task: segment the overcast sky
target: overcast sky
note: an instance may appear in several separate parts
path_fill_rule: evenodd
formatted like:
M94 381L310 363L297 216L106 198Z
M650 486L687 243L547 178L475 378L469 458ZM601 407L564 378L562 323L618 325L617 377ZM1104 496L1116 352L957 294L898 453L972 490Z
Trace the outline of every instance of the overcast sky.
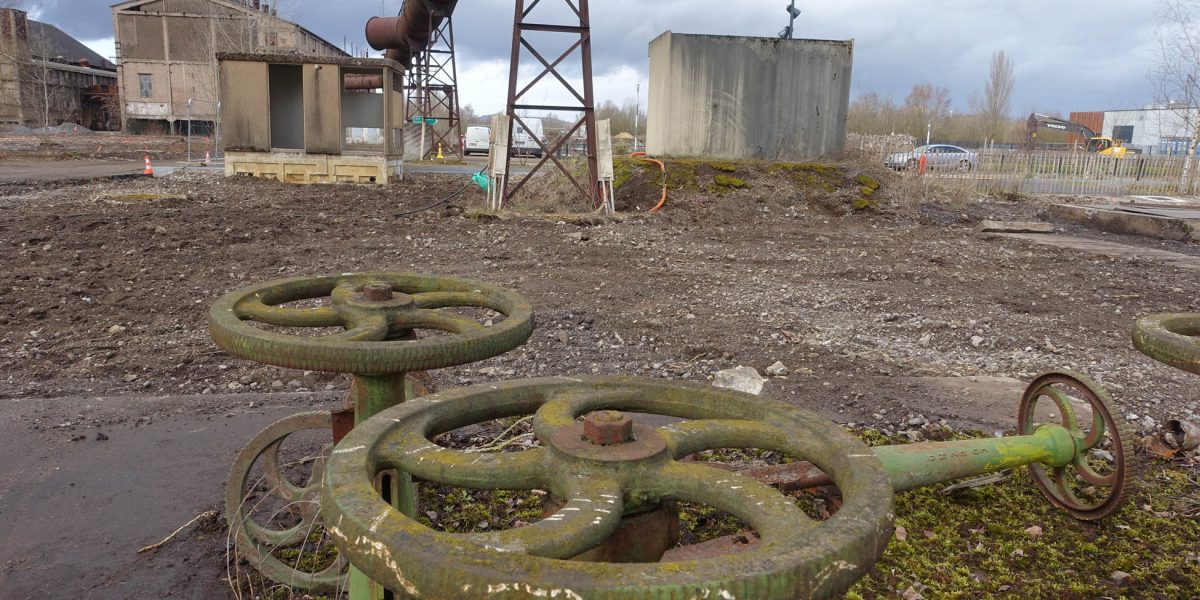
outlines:
M1159 3L1155 0L1070 0L1058 4L1039 0L1003 0L996 2L933 0L900 3L893 0L843 0L839 2L797 1L803 13L796 25L796 37L855 40L854 93L873 91L902 100L913 84L926 82L950 88L955 110L965 110L971 93L983 88L992 52L1005 49L1015 63L1017 87L1013 104L1013 116L1039 111L1097 110L1138 107L1154 101L1147 73L1154 64ZM663 32L774 36L786 25L785 0L591 0L596 97L632 103L637 82L642 82L642 103L646 99L648 43ZM514 2L510 0L460 0L455 18L462 102L485 114L503 108L506 92ZM282 14L340 46L344 40L364 49L363 28L369 16L397 13L401 0L279 0ZM26 0L25 6L40 20L55 24L107 56L113 54L110 3L94 0ZM545 86L527 98L531 101L561 101L563 93ZM539 19L552 20L563 0L541 0L549 11Z

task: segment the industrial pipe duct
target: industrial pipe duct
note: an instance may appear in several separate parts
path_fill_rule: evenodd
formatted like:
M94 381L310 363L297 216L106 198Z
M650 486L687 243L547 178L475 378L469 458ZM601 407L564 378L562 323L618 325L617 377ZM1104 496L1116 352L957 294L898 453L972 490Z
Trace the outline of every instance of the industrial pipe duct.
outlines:
M427 47L433 32L441 23L442 19L450 15L457 4L457 0L406 0L399 15L395 17L372 17L366 25L366 37L369 44L374 50L386 50L386 57L401 63L407 69L411 67L413 55Z
M344 89L349 90L373 90L383 88L383 74L348 73L344 75Z

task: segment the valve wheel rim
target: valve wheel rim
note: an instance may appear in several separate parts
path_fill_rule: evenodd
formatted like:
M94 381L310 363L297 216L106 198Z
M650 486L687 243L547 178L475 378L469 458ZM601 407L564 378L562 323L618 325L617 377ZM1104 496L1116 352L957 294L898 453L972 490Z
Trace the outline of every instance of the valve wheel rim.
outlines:
M498 355L524 343L534 330L533 306L519 293L502 287L467 279L403 273L364 273L280 279L226 293L209 311L209 328L216 345L235 355L266 364L299 369L373 375L383 375L461 365ZM343 327L340 333L317 337L293 335L257 328L246 321L282 327ZM458 307L487 308L504 316L490 328L459 314L436 309ZM384 283L394 288L393 300L373 303L362 300L364 289L371 283ZM314 308L292 308L279 305L329 296L333 304ZM436 329L452 334L421 339L400 339L415 329Z
M880 461L863 443L825 419L786 404L719 388L613 377L535 379L453 390L392 408L360 424L335 448L325 471L322 514L341 552L358 568L390 589L422 597L484 597L492 590L558 594L564 597L649 598L655 593L710 594L760 598L826 597L845 590L878 559L893 532L893 491ZM662 565L583 563L565 560L605 540L626 509L670 498L705 503L738 516L755 528L764 539L758 549L731 556ZM424 480L482 489L546 489L566 502L559 512L527 527L480 534L450 534L433 531L391 509L371 487L375 472L400 469ZM847 500L831 520L816 524L775 489L742 476L678 459L707 448L762 447L809 459L833 475ZM544 447L510 453L473 454L442 448L429 441L434 435L475 422L533 412L535 434ZM650 411L695 420L659 428L635 428L636 441L622 446L588 446L576 432L575 417L599 409ZM562 444L573 435L578 447Z
M1127 480L1136 459L1132 446L1132 432L1126 422L1118 417L1108 392L1089 378L1081 374L1066 370L1047 373L1037 378L1027 387L1018 410L1018 434L1029 435L1036 429L1036 411L1039 400L1047 397L1058 410L1059 420L1077 441L1074 459L1068 465L1051 467L1037 463L1029 465L1029 472L1036 485L1049 501L1080 520L1097 520L1107 516L1119 508L1128 492ZM1107 474L1096 470L1088 460L1088 451L1098 449L1105 439L1111 440L1112 468ZM1092 416L1090 428L1086 432L1081 428L1069 396L1055 385L1068 388L1088 403ZM1108 489L1094 501L1078 497L1071 484L1074 477L1096 488Z
M331 431L331 417L328 411L316 411L296 414L280 419L258 433L240 452L232 467L225 489L225 513L237 555L230 563L232 567L241 558L270 580L297 589L331 593L345 589L348 575L348 562L340 554L333 563L318 571L312 572L298 568L303 552L292 565L271 554L271 548L303 544L311 533L318 530L321 483L329 448L325 447L314 460L311 473L305 486L298 486L290 482L284 473L278 460L279 450L286 438L300 431L315 430ZM250 503L246 488L255 463L262 463L263 477L269 487L268 496L274 496L286 502L285 509L292 509L299 517L299 523L285 529L272 529L256 522L251 515L259 502Z
M1150 315L1139 319L1135 324L1132 336L1134 344L1142 353L1162 363L1196 374L1200 374L1200 313L1175 313Z

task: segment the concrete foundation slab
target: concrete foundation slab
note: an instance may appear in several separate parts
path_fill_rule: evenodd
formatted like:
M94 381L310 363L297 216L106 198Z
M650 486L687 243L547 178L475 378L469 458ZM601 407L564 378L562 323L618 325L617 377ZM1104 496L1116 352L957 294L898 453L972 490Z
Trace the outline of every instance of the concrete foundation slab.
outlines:
M227 152L225 156L225 176L248 175L277 180L282 182L303 184L324 183L339 183L386 184L403 180L403 162L398 159L380 156L330 155L308 154Z
M1052 207L1051 211L1056 217L1105 231L1179 241L1200 241L1200 207L1182 207L1132 204L1088 206L1061 204Z
M0 497L0 587L3 598L180 598L202 600L227 597L228 584L222 580L226 537L223 532L183 532L180 538L154 553L138 554L137 549L156 543L200 513L220 508L224 483L237 451L259 430L277 419L297 412L340 405L340 394L211 395L165 398L77 398L0 400ZM73 422L72 429L61 427L63 421ZM34 419L45 425L34 430ZM153 415L147 423L138 418Z
M1146 248L1071 236L1024 234L993 234L998 236L1024 240L1036 243L1121 258L1140 258L1159 261L1179 268L1200 271L1200 257L1150 248Z

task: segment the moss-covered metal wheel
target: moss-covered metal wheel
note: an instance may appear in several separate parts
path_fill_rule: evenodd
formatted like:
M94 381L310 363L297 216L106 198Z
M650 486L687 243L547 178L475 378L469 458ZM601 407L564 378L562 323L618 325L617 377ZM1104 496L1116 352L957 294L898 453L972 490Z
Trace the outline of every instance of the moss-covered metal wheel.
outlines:
M225 490L225 513L231 537L237 552L233 561L244 560L268 579L295 589L332 593L345 588L348 565L340 556L333 563L315 571L302 567L304 551L315 552L320 548L311 548L310 539L313 534L321 535L323 531L319 526L320 484L329 447L321 449L308 459L311 470L303 486L290 481L280 460L280 448L288 437L303 431L318 430L325 434L331 430L331 414L327 411L301 413L281 419L258 433L240 452L231 471ZM273 519L287 518L293 522L285 527L277 528L257 522L252 514L274 510ZM279 549L298 548L296 561L286 561L277 556ZM256 463L262 471L261 481L250 481ZM266 491L261 498L255 498L252 489L265 484Z
M209 329L216 344L228 352L253 361L290 368L369 375L382 375L455 366L493 357L521 345L534 330L532 305L521 295L505 288L467 279L396 273L362 273L276 280L230 292L215 303L209 313ZM490 327L466 316L437 308L474 307L489 309L505 316ZM320 336L295 335L256 327L251 322L278 327L338 328L342 331ZM283 304L329 297L330 304L311 307L288 307ZM418 339L411 336L414 330L440 330L451 334Z
M1118 509L1128 491L1127 478L1133 471L1133 462L1137 459L1132 447L1132 433L1124 419L1118 415L1106 390L1084 375L1068 371L1055 371L1040 376L1029 385L1022 397L1018 412L1018 434L1031 435L1041 423L1059 421L1075 440L1075 453L1070 463L1059 466L1031 463L1029 467L1034 482L1051 502L1080 520L1098 520ZM1081 418L1079 414L1082 409L1090 410L1090 417ZM1048 405L1038 406L1044 400L1049 401Z
M1159 314L1143 317L1136 322L1132 336L1135 346L1146 355L1158 361L1195 374L1200 374L1200 314Z
M393 407L358 425L333 451L325 470L322 515L342 554L367 576L401 595L424 598L542 598L587 599L731 598L760 600L827 597L844 591L880 557L893 531L893 491L888 475L872 450L833 423L785 403L709 386L612 377L528 379L452 390ZM759 546L744 553L683 562L627 564L568 561L608 539L623 517L670 499L705 504L740 517L763 537ZM376 475L398 469L424 480L473 489L548 490L563 508L539 522L510 530L470 534L440 533L393 509L375 490ZM703 450L717 448L763 448L810 460L832 476L846 500L836 515L824 522L813 521L787 496L750 478L678 459ZM531 413L540 447L509 453L468 453L441 447L430 441L437 435L473 423ZM663 414L688 420L657 428L627 423L605 410Z

